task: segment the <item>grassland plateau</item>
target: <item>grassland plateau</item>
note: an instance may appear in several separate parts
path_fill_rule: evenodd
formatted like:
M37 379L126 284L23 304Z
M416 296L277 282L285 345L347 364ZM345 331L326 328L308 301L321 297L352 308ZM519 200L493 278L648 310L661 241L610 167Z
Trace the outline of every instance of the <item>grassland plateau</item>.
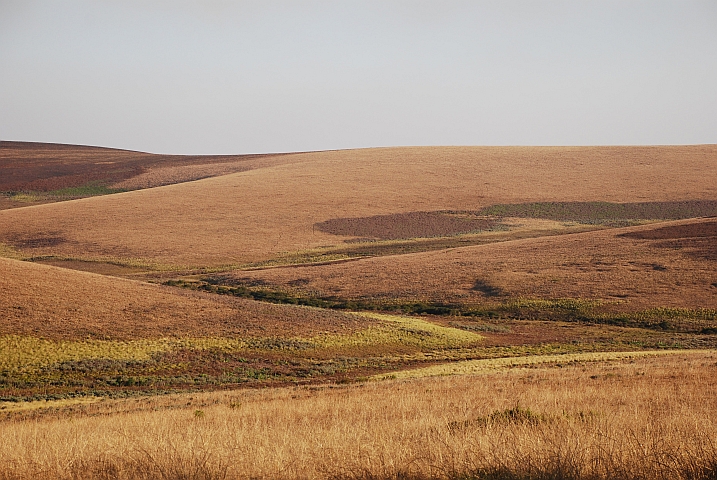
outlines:
M717 146L603 147L414 147L235 156L175 156L65 145L0 141L0 478L149 478L582 479L715 478L717 470L717 422L714 386L717 345Z

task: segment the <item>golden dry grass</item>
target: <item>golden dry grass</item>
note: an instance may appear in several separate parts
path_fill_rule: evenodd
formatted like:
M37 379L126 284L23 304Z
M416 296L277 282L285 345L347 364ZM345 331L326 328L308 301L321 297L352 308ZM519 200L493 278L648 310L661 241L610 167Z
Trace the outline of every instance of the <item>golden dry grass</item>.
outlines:
M315 223L339 217L355 217L427 210L472 210L495 203L535 201L622 201L712 199L717 198L717 145L674 147L444 147L390 148L307 153L288 156L290 162L210 179L126 193L0 212L0 241L21 246L29 254L137 258L165 264L190 265L218 265L262 261L279 254L340 243L345 239L315 230Z
M464 303L476 303L505 298L584 298L616 303L615 309L635 311L659 306L691 308L717 308L717 257L712 258L715 254L717 236L696 238L697 246L673 244L671 240L649 238L651 232L669 226L714 225L714 219L680 221L551 237L527 239L438 251L364 259L341 264L235 272L237 278L262 281L288 288L295 285L316 295L334 295L345 298L412 299Z
M142 400L104 401L28 421L14 415L0 424L0 478L68 479L111 478L119 479L152 478L178 479L249 478L295 479L302 478L406 479L479 478L508 479L711 479L717 470L717 354L704 352L614 362L513 369L488 375L390 381L335 388L317 387L186 395Z
M380 374L373 377L375 379L416 378L442 376L461 375L487 374L501 369L541 365L546 364L558 364L562 366L566 364L586 362L595 362L626 359L635 359L643 357L652 357L666 355L684 355L684 352L677 350L647 350L649 351L625 352L603 352L569 353L550 355L538 355L515 357L506 357L459 361L385 374ZM689 354L711 353L715 352L707 350L702 351L694 350Z
M102 401L103 397L76 397L57 400L42 400L18 402L8 402L0 401L0 413L7 414L12 414L18 412L32 412L39 411L43 413L49 409L61 409L67 407L74 407L96 403Z

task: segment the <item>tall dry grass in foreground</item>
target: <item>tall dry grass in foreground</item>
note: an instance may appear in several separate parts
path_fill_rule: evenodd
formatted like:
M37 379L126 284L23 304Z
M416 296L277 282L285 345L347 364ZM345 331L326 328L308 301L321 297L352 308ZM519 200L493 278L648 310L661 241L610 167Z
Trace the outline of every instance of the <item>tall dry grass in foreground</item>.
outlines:
M149 404L157 408L169 402L185 402L182 407L166 410L110 413L124 404L108 402L94 411L99 415L0 422L0 478L69 479L92 478L155 478L180 479L241 478L383 478L600 479L717 479L717 354L706 353L657 358L642 358L629 363L569 365L559 368L516 369L487 375L392 381L336 388L304 388L258 391L228 392L153 399ZM210 405L197 410L197 401Z

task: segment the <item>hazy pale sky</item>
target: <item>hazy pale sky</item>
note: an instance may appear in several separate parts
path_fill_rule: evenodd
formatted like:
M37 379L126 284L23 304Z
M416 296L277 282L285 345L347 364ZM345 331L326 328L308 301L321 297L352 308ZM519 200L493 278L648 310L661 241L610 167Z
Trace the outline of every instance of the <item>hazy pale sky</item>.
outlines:
M0 139L87 144L165 153L239 153L316 150L397 145L556 145L717 143L717 1L605 1L446 1L160 1L0 0Z

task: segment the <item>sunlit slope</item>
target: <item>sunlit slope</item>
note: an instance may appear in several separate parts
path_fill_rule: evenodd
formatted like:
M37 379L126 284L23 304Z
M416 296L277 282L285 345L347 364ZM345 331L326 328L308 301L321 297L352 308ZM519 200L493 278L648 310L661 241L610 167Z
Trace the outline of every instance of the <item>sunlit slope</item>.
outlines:
M340 243L347 238L319 232L313 224L329 219L426 210L470 210L496 203L557 200L562 201L597 200L620 202L656 200L717 199L717 145L668 147L443 147L390 148L323 152L292 155L292 162L199 181L100 197L0 212L0 240L27 254L142 259L168 265L206 266L261 261L279 253Z
M615 308L633 311L658 307L717 308L717 218L662 223L544 238L538 238L412 254L371 258L337 264L236 272L233 277L242 282L262 282L315 295L357 299L428 301L464 304L508 301L520 298L548 299L579 298L615 303Z
M326 312L314 309L269 304L198 293L72 270L0 258L0 335L26 335L51 339L121 339L212 336L241 337L283 335L287 336L298 335L310 336L319 332L345 333L372 323L369 319L333 312Z

